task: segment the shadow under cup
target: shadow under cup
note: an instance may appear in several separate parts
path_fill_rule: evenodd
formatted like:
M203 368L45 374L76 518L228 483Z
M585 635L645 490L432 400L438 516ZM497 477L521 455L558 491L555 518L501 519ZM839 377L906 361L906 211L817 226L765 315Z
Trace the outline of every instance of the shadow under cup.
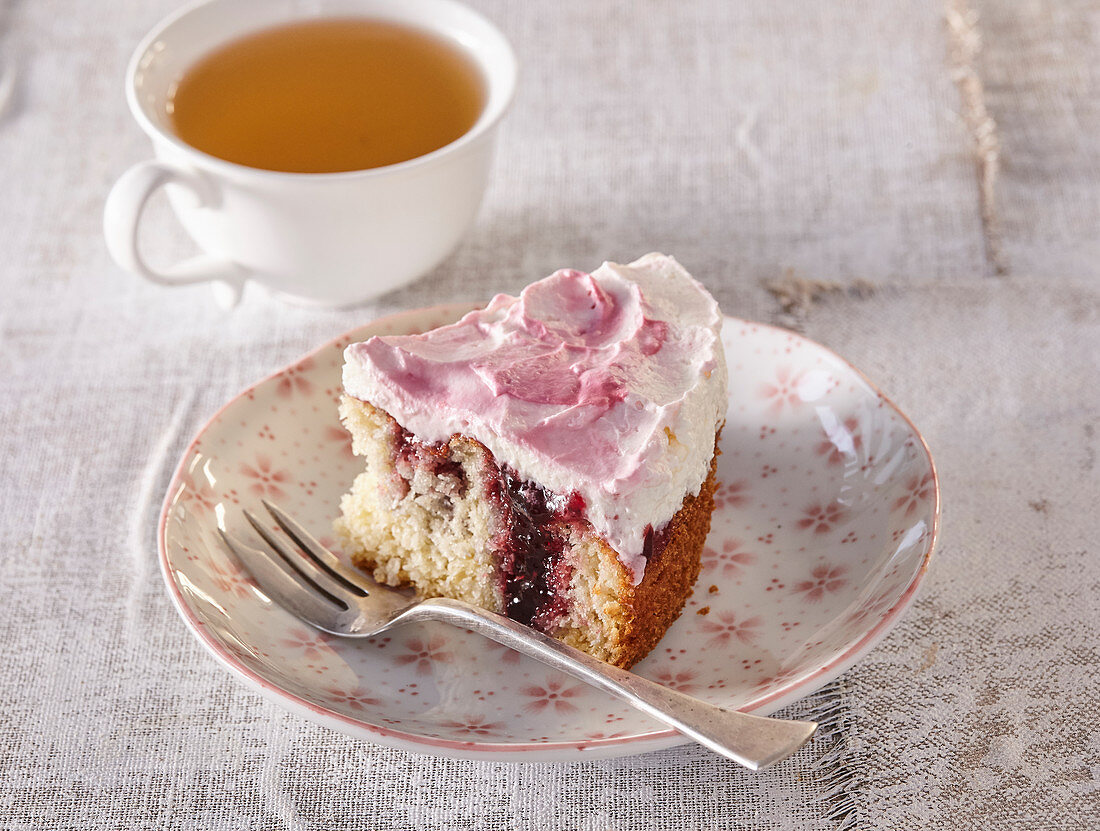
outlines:
M497 128L514 92L517 68L513 51L503 35L481 15L452 0L316 0L307 4L285 0L206 0L183 9L157 26L138 47L128 70L126 92L131 112L153 142L155 160L138 164L122 176L108 199L104 228L111 253L121 266L157 283L173 285L209 281L220 283L234 301L245 281L257 282L285 299L325 306L353 305L405 284L431 270L453 249L474 220L486 186ZM290 23L339 18L366 18L422 29L461 49L484 77L484 107L472 127L456 140L424 155L387 166L341 173L288 173L241 166L209 155L182 141L173 131L167 105L180 78L202 57L253 32ZM161 272L148 267L137 248L137 229L145 202L162 185L184 229L204 252L202 256Z

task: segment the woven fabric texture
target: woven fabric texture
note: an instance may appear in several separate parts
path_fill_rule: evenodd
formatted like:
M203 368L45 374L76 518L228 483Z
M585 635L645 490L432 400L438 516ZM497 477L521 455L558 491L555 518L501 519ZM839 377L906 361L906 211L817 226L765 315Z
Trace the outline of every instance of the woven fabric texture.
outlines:
M523 63L520 91L502 133L491 186L475 228L446 263L418 283L354 310L322 311L285 306L251 289L234 312L219 312L206 288L160 289L121 272L109 259L102 239L102 201L115 178L151 151L125 108L121 82L131 50L174 0L12 2L0 6L0 67L15 81L0 117L0 744L0 829L587 829L1092 829L1100 827L1100 566L1095 517L1100 498L1100 14L1090 0L970 0L816 3L799 0L544 2L469 0L503 28ZM516 765L434 759L353 740L287 714L237 683L193 639L166 599L156 561L155 523L172 468L198 426L242 388L348 328L398 310L513 291L560 266L588 268L653 250L671 252L712 290L727 313L796 328L840 353L875 380L924 432L940 468L945 510L942 543L915 606L894 632L852 671L785 713L822 718L822 733L790 762L757 776L694 746L598 763ZM166 263L192 252L164 202L153 202L142 244L153 262Z

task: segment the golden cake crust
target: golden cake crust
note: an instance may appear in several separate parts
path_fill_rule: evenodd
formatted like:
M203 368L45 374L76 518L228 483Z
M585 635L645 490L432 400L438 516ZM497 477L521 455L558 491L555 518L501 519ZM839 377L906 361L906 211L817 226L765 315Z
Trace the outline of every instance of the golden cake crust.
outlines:
M627 597L628 622L624 628L619 650L611 662L624 668L630 667L649 653L681 613L699 575L704 544L709 531L714 502L718 450L716 437L715 454L706 480L696 496L688 495L666 529L667 545L648 560L641 584L633 587L628 579L624 593Z

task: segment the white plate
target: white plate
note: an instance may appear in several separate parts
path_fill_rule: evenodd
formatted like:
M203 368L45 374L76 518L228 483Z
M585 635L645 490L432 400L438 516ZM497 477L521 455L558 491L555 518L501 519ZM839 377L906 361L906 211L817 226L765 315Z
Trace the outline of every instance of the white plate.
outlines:
M183 455L166 496L158 534L161 562L171 597L192 631L222 663L273 701L322 724L386 745L457 758L536 761L622 756L680 744L685 739L613 699L478 636L440 625L411 625L375 640L343 640L311 630L270 601L227 553L214 531L219 523L240 527L240 510L268 496L304 521L330 547L338 501L359 469L336 413L343 347L372 334L417 332L453 320L469 306L416 310L381 320L339 338L243 392L206 423ZM855 369L827 349L786 330L727 318L723 335L730 371L730 405L722 438L715 511L699 583L682 616L636 672L719 705L766 713L808 694L843 672L885 635L911 601L934 548L939 514L938 484L929 451L913 425Z

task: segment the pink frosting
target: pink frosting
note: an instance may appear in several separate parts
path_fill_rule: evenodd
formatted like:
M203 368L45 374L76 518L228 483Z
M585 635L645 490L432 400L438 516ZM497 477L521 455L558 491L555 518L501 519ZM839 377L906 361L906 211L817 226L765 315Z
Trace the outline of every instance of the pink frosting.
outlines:
M683 478L669 467L681 463L668 449L676 433L682 431L685 399L719 365L715 353L721 319L713 299L670 258L653 261L643 258L648 267L631 275L629 266L606 265L593 275L566 268L527 287L518 298L498 294L485 309L469 313L457 322L420 335L376 337L347 347L344 385L348 393L381 407L423 441L437 442L461 432L480 440L522 475L562 493L579 492L599 522L594 522L621 554L638 555L643 527L667 522L689 491L697 492L710 457L719 407L724 408L724 366L718 402L703 407L700 460ZM630 494L646 487L661 489L679 478L657 512L647 496L643 517L634 515Z
M624 406L637 370L663 347L669 324L645 317L645 302L636 284L626 286L627 296L615 296L583 272L563 269L525 289L518 300L499 294L486 309L470 313L457 323L422 335L377 337L350 347L351 358L372 363L384 384L404 402L417 402L418 407L475 412L506 429L514 441L596 478L614 477L622 462L620 439L643 428L654 416L643 407Z

